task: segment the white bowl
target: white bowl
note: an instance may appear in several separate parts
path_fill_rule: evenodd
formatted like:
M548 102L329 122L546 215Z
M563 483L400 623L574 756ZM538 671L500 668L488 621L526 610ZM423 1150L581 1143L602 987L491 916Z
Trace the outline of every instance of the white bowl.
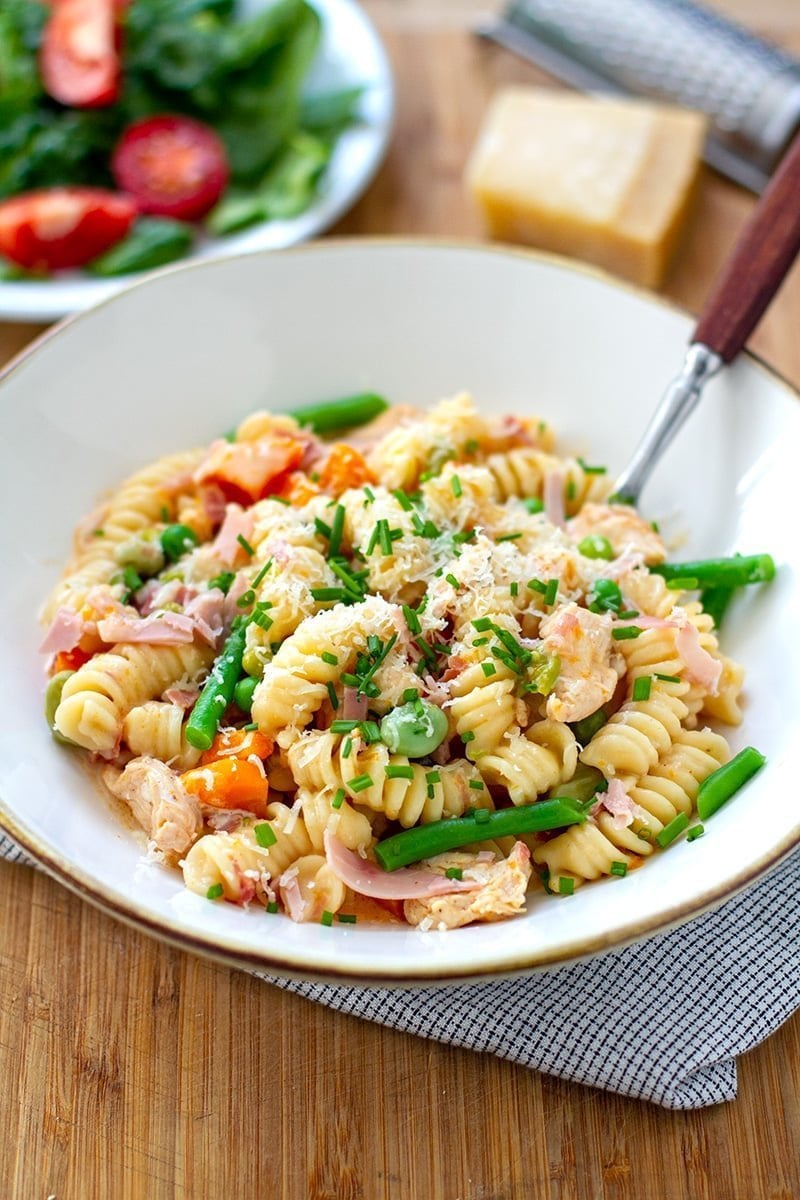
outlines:
M177 945L281 973L330 978L409 981L453 980L545 966L608 949L688 919L748 884L800 841L796 773L790 755L800 697L800 643L796 631L799 549L794 526L794 477L800 457L800 412L794 392L747 356L712 383L700 409L667 456L645 496L645 511L687 536L681 555L769 551L781 564L777 581L740 597L726 621L724 646L748 667L746 723L731 735L734 748L755 744L768 756L768 767L708 823L704 839L676 844L630 876L587 886L568 899L535 895L524 918L446 933L392 927L295 925L286 918L209 902L184 890L179 874L143 861L140 843L98 795L82 763L52 741L44 723L36 611L67 556L73 526L103 491L157 455L208 440L258 406L284 407L365 389L420 406L467 388L485 408L540 414L554 422L569 445L616 470L624 465L666 381L676 372L692 324L687 315L600 276L549 258L491 248L358 240L184 265L151 277L50 332L8 369L0 391L4 432L1 469L3 582L0 614L5 646L0 712L0 824L61 881L116 915Z
M310 0L322 20L320 44L304 87L309 95L359 86L363 90L358 106L358 122L346 130L338 140L311 205L296 217L259 223L243 231L223 237L199 236L188 258L205 258L257 250L283 248L319 235L341 218L366 190L385 156L391 133L394 108L394 85L388 57L373 24L356 0ZM0 282L0 319L48 322L100 302L128 285L133 276L100 279L82 271L58 272L50 278ZM272 0L239 0L238 8L246 17L265 7Z

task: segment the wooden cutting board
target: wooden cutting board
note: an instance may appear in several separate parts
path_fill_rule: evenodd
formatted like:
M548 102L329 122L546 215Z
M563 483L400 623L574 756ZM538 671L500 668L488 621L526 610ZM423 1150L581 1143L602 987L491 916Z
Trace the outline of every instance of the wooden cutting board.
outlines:
M796 1200L800 1195L800 1016L740 1063L740 1098L733 1104L695 1113L673 1113L548 1078L489 1057L431 1044L324 1010L243 975L163 947L100 914L37 872L0 863L0 1200L240 1200L613 1200ZM382 31L396 71L399 94L398 122L388 162L365 198L337 229L342 234L479 236L480 230L461 183L462 168L488 95L502 81L540 79L532 69L469 36L469 21L484 5L472 0L375 0L365 5ZM696 307L753 201L747 194L709 174L705 179L696 218L665 293L690 308ZM754 344L790 380L800 384L800 274L795 270ZM800 52L800 7L795 0L725 0L724 9ZM32 327L0 326L0 362L30 339Z

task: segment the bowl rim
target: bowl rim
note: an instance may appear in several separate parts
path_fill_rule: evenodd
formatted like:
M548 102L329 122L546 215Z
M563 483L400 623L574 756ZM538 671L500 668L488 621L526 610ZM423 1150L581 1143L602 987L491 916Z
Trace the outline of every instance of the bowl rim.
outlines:
M771 849L726 882L711 887L690 902L676 904L656 916L630 921L620 932L573 938L555 951L541 953L531 950L487 962L468 972L441 967L432 962L430 970L405 971L401 963L389 964L374 972L314 966L305 953L276 958L268 951L253 951L243 944L194 933L174 925L167 915L156 918L133 900L102 884L81 867L74 867L40 838L23 827L0 794L0 832L6 833L20 848L57 881L110 916L173 947L206 957L225 965L285 978L351 986L426 986L471 983L545 970L617 949L685 923L724 903L779 863L800 844L800 821ZM139 277L91 307L70 314L32 339L0 371L0 387L53 339L62 337L73 326L107 305L119 302L130 292L170 275L273 254L297 256L326 250L371 249L448 250L538 262L583 275L628 293L647 303L691 319L691 312L672 300L615 277L595 267L544 251L469 238L388 235L325 237L278 250L249 251L175 263ZM800 390L756 353L745 349L740 355L797 402Z

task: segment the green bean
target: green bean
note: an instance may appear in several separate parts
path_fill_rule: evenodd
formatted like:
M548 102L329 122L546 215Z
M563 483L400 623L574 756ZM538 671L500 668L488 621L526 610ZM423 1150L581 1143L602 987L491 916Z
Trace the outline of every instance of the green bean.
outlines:
M730 588L736 588L750 584L768 582L774 578L776 569L773 558L768 554L742 556L738 554L730 557L679 563L663 563L650 568L652 572L660 575L667 580L691 579L696 581L695 585L702 588L723 586Z
M704 780L698 791L696 807L700 820L706 820L711 816L763 767L766 761L765 756L753 747L747 747Z
M554 829L586 822L586 817L579 804L569 800L553 799L491 812L485 808L460 818L451 818L425 825L413 827L380 842L375 847L375 855L380 865L388 871L467 845L489 839Z
M701 601L704 611L713 619L715 627L719 629L725 614L734 594L735 588L723 586L712 586L704 589L701 595Z
M581 540L578 544L579 553L588 558L610 560L615 557L615 552L610 542L605 536L599 535L588 535Z
M201 750L209 749L215 737L220 720L233 698L236 685L241 673L245 639L246 627L244 622L232 631L206 680L202 690L193 708L185 730L186 738L190 745Z
M392 709L382 720L380 726L381 739L391 752L418 759L430 754L444 741L448 731L447 717L441 709L425 701L417 700Z
M259 680L250 676L244 676L238 680L235 686L233 698L237 706L244 712L249 713L251 709L254 692Z
M586 746L592 738L608 721L608 716L603 708L600 709L579 721L571 724L570 727L577 740L582 746Z
M388 402L382 397L374 393L360 393L327 402L302 407L289 412L300 424L310 426L315 433L326 433L355 427L364 424L378 416L388 408Z
M198 538L193 529L184 524L173 524L167 526L162 532L160 536L161 545L165 555L170 562L176 562L186 553L193 549L198 543Z
M55 740L62 744L72 746L77 744L61 734L55 726L55 715L61 700L61 697L66 681L75 673L71 670L64 670L52 676L48 682L45 694L45 717Z

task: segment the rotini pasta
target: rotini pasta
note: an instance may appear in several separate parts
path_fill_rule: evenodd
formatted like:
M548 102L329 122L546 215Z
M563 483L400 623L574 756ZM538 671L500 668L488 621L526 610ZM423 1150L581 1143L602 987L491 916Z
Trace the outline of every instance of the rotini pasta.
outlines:
M241 423L233 439L162 460L131 478L82 529L67 573L48 601L45 652L52 655L46 709L54 733L104 760L109 791L126 803L161 859L182 866L185 886L200 897L266 905L298 921L355 921L361 896L404 900L404 920L425 930L495 920L522 911L532 858L554 893L642 865L694 813L700 784L728 760L728 742L702 720L739 721L743 669L720 651L717 631L694 592L661 577L665 548L658 531L628 506L606 501L610 482L602 469L557 454L551 429L535 419L483 416L464 393L422 414L394 409L350 441L327 443L289 418L259 411ZM419 847L412 896L403 871L388 882L382 857L395 835ZM545 833L531 833L528 809L546 799L551 816ZM453 832L469 841L456 851L435 851Z

